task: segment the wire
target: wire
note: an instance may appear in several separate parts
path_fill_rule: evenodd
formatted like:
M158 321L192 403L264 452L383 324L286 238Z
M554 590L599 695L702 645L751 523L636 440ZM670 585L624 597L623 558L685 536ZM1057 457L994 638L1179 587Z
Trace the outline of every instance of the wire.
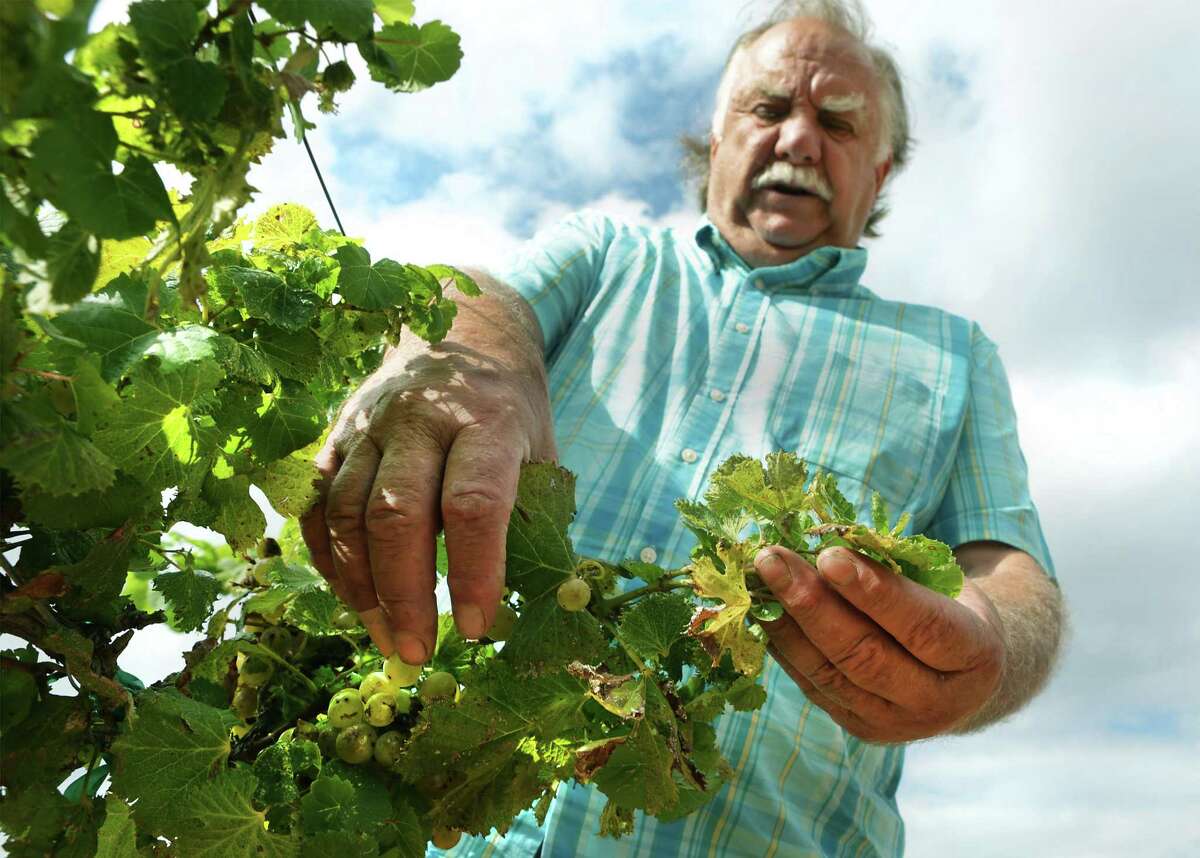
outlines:
M302 126L297 129L301 135L301 139L325 197L341 235L347 236L330 193L324 180L308 140L305 130ZM255 26L257 22L252 9L247 7L247 12L251 25ZM297 107L297 117L299 117L299 111Z

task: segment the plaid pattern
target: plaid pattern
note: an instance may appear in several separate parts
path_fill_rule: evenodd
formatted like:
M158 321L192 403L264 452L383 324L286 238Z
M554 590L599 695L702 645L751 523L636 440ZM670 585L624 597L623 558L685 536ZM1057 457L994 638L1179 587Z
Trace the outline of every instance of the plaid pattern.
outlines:
M956 545L981 538L1002 541L1027 551L1054 574L1027 483L1005 374L994 345L973 322L930 307L883 300L858 283L868 258L865 249L822 248L787 266L750 270L705 218L693 235L621 224L603 216L583 212L538 235L498 277L527 298L543 330L560 461L577 475L578 514L571 532L580 553L616 560L639 556L672 567L685 564L695 538L679 524L672 502L677 497L700 498L712 469L734 452L760 456L787 449L837 476L841 489L868 521L871 490L882 493L894 515L909 511L912 529ZM545 858L662 856L697 858L784 856L891 856L903 853L903 826L895 799L904 749L863 744L832 722L767 658L768 703L756 713L727 713L717 722L720 749L740 774L705 809L670 825L639 815L635 834L620 841L598 837L598 818L607 798L591 787L562 787L542 830L525 813L506 837L464 838L454 856L531 856L544 837Z

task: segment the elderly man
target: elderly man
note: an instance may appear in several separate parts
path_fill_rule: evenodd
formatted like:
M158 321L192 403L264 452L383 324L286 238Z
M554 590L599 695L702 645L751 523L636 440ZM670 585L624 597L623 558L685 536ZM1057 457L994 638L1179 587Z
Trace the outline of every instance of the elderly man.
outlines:
M969 578L957 601L937 595L844 550L826 550L814 568L784 548L766 549L755 563L787 611L770 629L766 706L758 712L727 714L720 723L719 745L739 776L706 807L676 824L640 819L634 835L614 844L594 838L604 796L581 786L561 790L542 831L524 816L504 840L467 839L456 854L788 856L901 854L904 834L895 799L906 741L978 728L1020 708L1046 680L1060 636L1061 606L1036 513L1028 494L1006 380L995 347L973 323L933 308L882 300L859 283L867 255L857 242L881 215L877 200L890 174L903 164L908 144L903 94L892 60L870 43L858 6L828 1L792 3L737 42L720 86L708 150L706 215L693 235L625 225L597 215L579 214L540 236L499 277L479 277L485 296L462 304L452 335L438 347L403 343L346 406L317 464L328 477L327 496L304 526L315 561L364 620L381 649L418 664L428 657L435 639L434 536L445 528L453 613L464 636L479 637L489 626L503 588L505 532L521 461L557 458L578 475L579 512L572 531L582 554L683 565L692 541L675 517L673 498L700 496L712 469L734 451L756 456L784 448L837 475L842 490L865 513L872 489L912 516L912 528L951 543Z

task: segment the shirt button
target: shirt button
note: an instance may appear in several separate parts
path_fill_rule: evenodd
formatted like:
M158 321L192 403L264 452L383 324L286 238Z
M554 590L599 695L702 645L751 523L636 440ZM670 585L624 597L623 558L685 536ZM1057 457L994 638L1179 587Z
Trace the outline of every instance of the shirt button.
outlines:
M681 453L681 457L683 461L690 464L696 462L698 458L698 453L694 450L690 448L684 448Z
M738 322L735 326L735 330L739 333L745 334L749 332L750 328L747 324Z
M723 402L726 397L725 393L717 389L713 389L710 393L711 399L716 402Z
M655 563L657 559L657 552L652 546L645 546L639 553L640 560L645 563Z
M764 282L760 277L754 281L754 286L760 290L764 288Z

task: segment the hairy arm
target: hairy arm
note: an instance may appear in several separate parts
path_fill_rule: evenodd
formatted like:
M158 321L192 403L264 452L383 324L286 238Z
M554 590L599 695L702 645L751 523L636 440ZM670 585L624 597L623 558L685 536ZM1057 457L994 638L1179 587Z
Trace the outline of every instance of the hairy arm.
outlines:
M967 576L991 602L999 619L1005 652L1004 664L998 688L980 709L957 724L951 732L966 733L981 729L1018 711L1042 689L1052 673L1066 629L1066 612L1061 592L1056 584L1030 555L1005 543L981 541L968 543L955 548L955 555Z

